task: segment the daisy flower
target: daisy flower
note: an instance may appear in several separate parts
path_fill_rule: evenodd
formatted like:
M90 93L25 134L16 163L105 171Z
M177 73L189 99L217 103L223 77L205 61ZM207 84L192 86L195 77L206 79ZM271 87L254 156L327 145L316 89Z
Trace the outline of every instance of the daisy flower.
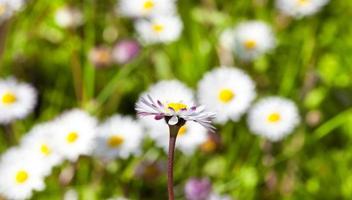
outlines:
M55 140L53 140L54 134L56 127L54 122L45 123L39 124L32 128L29 133L24 136L21 142L21 147L31 152L33 156L47 165L47 169L46 176L51 172L51 168L61 163L63 159L54 148L54 144Z
M324 6L330 1L328 0L277 0L276 3L277 8L284 14L287 15L297 18L300 18L306 16L312 15L318 12Z
M0 22L1 22L8 19L9 18L15 13L13 12L19 11L23 6L25 2L24 0L0 0Z
M111 48L104 46L99 46L101 47L96 47L91 49L88 55L88 57L90 61L95 67L99 68L103 68L109 66L112 62Z
M0 194L6 198L15 200L20 199L27 199L31 197L34 190L39 191L45 189L43 168L47 167L43 163L35 159L28 151L24 150L15 149L11 149L0 159Z
M63 28L72 28L77 27L83 24L83 15L81 11L79 9L65 6L63 7L58 9L55 14L55 21L57 25Z
M234 40L233 44L234 44L233 48L235 54L239 57L244 60L252 60L260 56L270 50L274 48L275 44L275 39L272 31L270 27L266 23L258 21L248 21L240 24L234 29Z
M206 74L203 78L198 84L198 98L200 103L205 106L211 111L218 113L214 121L218 123L223 124L229 120L238 121L240 118L247 110L256 96L255 85L249 76L245 73L237 68L231 67L222 66L211 71Z
M183 25L179 17L177 16L163 16L157 15L159 16L154 16L148 19L140 19L135 22L135 27L142 41L148 44L159 43L168 43L172 42L176 40L180 37L182 31Z
M105 160L112 160L119 157L126 158L131 155L139 153L141 145L143 138L143 129L141 125L130 117L122 116L118 115L114 115L105 122L98 127L97 131L98 133L95 140L95 155Z
M36 102L36 98L37 96L36 91L31 85L24 83L19 83L15 78L9 78L4 80L0 80L0 113L6 113L6 115L0 115L0 124L7 124L17 119L21 119L25 117L32 112L35 106Z
M248 117L248 124L250 129L254 134L262 136L267 138L273 141L277 141L281 139L292 132L294 128L298 125L300 120L297 108L295 104L290 100L279 97L268 97L263 99L262 99L253 106L250 111Z
M54 132L55 138L55 147L60 154L71 161L77 160L80 155L90 155L91 151L93 150L94 140L96 133L97 120L84 111L77 109L73 109L75 110L68 111L63 114L54 121L56 127Z
M176 10L175 4L175 0L120 0L119 4L118 5L118 10L123 16L132 17L146 17L154 15L165 15L174 14Z

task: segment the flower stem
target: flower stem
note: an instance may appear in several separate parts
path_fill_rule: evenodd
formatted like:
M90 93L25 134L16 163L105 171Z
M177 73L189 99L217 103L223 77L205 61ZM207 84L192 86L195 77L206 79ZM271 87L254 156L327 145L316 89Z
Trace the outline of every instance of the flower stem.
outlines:
M174 156L175 146L178 130L179 132L180 126L175 125L177 126L169 126L170 135L169 139L169 143L168 162L168 192L169 200L174 200L173 181L173 174Z

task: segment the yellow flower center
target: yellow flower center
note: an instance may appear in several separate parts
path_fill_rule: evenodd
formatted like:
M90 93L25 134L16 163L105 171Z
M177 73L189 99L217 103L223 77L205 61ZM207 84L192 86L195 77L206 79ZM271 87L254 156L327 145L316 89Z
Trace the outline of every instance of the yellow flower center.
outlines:
M40 151L43 155L47 156L51 154L51 149L47 146L49 145L43 144L40 146Z
M218 97L221 102L226 103L230 102L235 96L234 92L232 90L228 89L222 89L219 93Z
M66 141L71 144L72 143L76 142L76 140L77 140L79 136L77 132L70 132L66 137Z
M151 10L155 5L153 1L152 0L148 0L144 2L143 7L144 10Z
M247 40L244 42L244 47L249 50L250 50L254 49L257 45L256 41L251 39Z
M159 33L163 31L164 29L164 25L160 24L153 24L152 26L152 30L157 33Z
M273 113L272 113L268 116L267 120L272 123L276 123L276 122L280 121L281 117L279 113L275 112Z
M24 170L19 170L17 173L15 178L17 183L19 184L23 184L24 183L28 180L29 176L27 172Z
M18 100L17 99L14 93L10 92L6 92L2 97L1 101L2 101L3 104L9 105L14 103Z
M174 102L170 103L166 106L169 108L171 108L177 112L181 110L181 109L185 109L188 107L184 104L180 103L172 103Z
M216 148L216 144L212 139L208 139L208 140L204 142L201 146L201 149L205 152L213 152Z
M185 135L186 131L187 131L187 127L184 125L179 129L178 134L178 136L182 136Z
M303 6L307 5L310 1L311 0L297 0L297 2L299 6Z
M2 4L0 4L0 16L4 14L6 10L6 6Z
M98 52L97 53L97 60L100 62L104 63L108 63L110 60L110 53L107 51L103 50Z
M108 140L107 143L110 148L114 148L118 147L124 142L124 138L120 136L116 135L113 135L115 136L111 136Z

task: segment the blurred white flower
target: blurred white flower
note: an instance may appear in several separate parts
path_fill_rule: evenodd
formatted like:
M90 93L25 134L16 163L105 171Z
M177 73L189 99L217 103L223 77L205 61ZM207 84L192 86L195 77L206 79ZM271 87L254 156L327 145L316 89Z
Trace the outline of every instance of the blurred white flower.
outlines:
M228 51L232 51L234 46L235 38L235 30L232 28L226 28L221 34L219 39L219 43L222 48Z
M198 98L200 103L205 106L211 111L217 113L215 120L215 122L223 124L229 120L238 121L240 118L247 110L256 96L255 84L247 74L237 68L231 67L222 66L211 71L205 74L202 80L198 83Z
M58 9L55 14L55 20L58 26L65 28L72 28L77 27L83 24L83 16L82 12L78 9L64 6L64 7Z
M330 0L277 0L276 3L277 8L284 14L287 15L292 16L296 18L300 18L306 16L312 15L316 13L322 9L322 7L326 5L329 1Z
M0 124L6 124L11 122L17 119L21 119L25 117L32 112L35 106L37 97L36 91L31 85L24 83L19 83L15 78L9 78L4 80L0 80L0 113L7 113L0 115Z
M55 138L53 138L55 142L55 149L63 156L71 161L77 160L80 155L90 155L93 149L94 140L96 133L97 120L84 111L76 109L66 112L57 118L54 122L56 127L54 133Z
M1 22L8 19L9 18L14 14L14 12L18 11L22 8L25 3L25 1L23 0L0 0L0 22Z
M8 199L15 200L27 199L31 197L34 190L39 191L43 190L45 188L44 179L44 172L43 170L46 166L41 162L37 160L27 151L23 149L22 150L16 149L11 149L6 153L4 154L0 161L0 196L3 196Z
M248 124L250 129L254 134L262 136L272 141L277 141L281 139L292 132L295 127L299 124L300 119L298 111L296 105L290 100L279 97L268 97L260 100L250 109L248 117Z
M126 158L131 155L140 153L141 145L143 138L143 129L141 125L130 117L117 115L114 115L98 127L97 135L95 141L95 149L93 153L104 160L112 160L119 157Z
M42 164L48 166L45 175L47 175L51 172L51 168L61 163L63 159L54 148L54 144L55 140L53 140L54 136L54 131L56 127L54 122L45 123L39 124L32 128L29 133L26 134L22 139L21 144L21 148L25 149L26 151L30 151L35 158L42 162Z
M266 23L259 21L246 21L248 22L243 22L238 25L234 30L234 34L233 49L235 54L239 57L244 60L252 60L260 56L270 50L274 48L275 44L275 40L274 35L270 27Z
M210 194L207 200L232 200L232 198L230 196L226 195L221 195L213 192L213 193Z
M176 11L175 0L120 0L118 4L118 11L122 14L120 15L131 17L146 17L156 15L164 15L175 14Z
M101 47L96 47L91 49L89 52L88 58L93 65L98 68L103 68L109 66L112 62L111 48L104 46L99 46Z
M175 41L180 37L183 27L183 26L182 22L178 16L163 16L157 15L159 16L154 16L148 19L140 19L135 22L135 27L142 41L148 44L159 43L167 43Z

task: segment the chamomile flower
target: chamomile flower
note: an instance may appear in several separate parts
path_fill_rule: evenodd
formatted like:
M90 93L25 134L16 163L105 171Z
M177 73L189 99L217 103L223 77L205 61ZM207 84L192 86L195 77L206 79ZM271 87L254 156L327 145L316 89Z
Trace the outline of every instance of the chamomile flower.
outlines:
M192 155L207 139L207 134L208 130L202 126L195 122L190 121L183 125L180 129L177 136L176 148L186 155ZM147 120L141 119L149 128L148 133L150 137L154 140L157 146L162 148L167 151L169 139L168 128L166 123L161 123L157 121L150 121L148 118Z
M28 151L16 149L11 149L4 155L0 161L0 196L4 196L5 198L14 200L21 199L27 199L31 197L34 190L39 191L45 189L43 168L47 167L42 162L35 159Z
M328 0L277 0L276 3L277 8L284 14L287 15L292 16L296 18L300 18L306 16L312 15L318 12L324 6L330 1Z
M56 22L58 26L65 28L72 28L77 27L83 24L83 15L81 11L79 9L65 6L63 7L58 9L55 14L55 22Z
M47 123L39 124L32 128L29 133L24 136L21 142L21 146L28 151L32 152L32 155L46 165L48 170L47 169L46 176L51 172L51 168L57 165L62 162L62 158L54 148L54 144L55 140L53 140L55 129L56 127L54 122L49 122Z
M32 112L35 106L37 96L36 91L31 85L24 83L19 83L15 78L9 78L4 80L0 80L0 113L7 113L0 115L0 124L6 124L11 122L17 119L21 119L25 117Z
M252 60L260 56L270 50L274 48L275 44L275 40L274 35L270 27L266 23L258 21L248 21L240 24L234 29L234 53L240 58L244 60Z
M119 4L118 5L118 10L123 16L134 17L146 17L154 15L165 15L174 14L176 10L175 5L175 0L120 0Z
M211 125L211 119L215 118L215 114L210 112L206 112L204 106L196 106L194 102L193 96L193 92L183 84L178 81L175 80L171 81L162 81L151 87L146 93L141 96L139 100L136 104L136 110L138 115L143 116L152 116L155 120L165 119L169 125L175 125L182 121L194 121L209 129L215 128Z
M114 115L105 122L98 127L98 132L97 136L95 140L95 155L105 160L112 160L119 157L126 158L131 155L139 153L141 145L143 138L143 129L141 125L136 121L129 117L117 115Z
M229 120L238 121L243 114L245 113L256 96L255 88L255 84L247 74L240 70L233 67L222 66L207 73L199 83L198 86L198 98L200 103L205 106L211 111L217 113L217 115L214 121L218 123L223 124Z
M298 111L296 105L290 100L279 97L269 97L262 99L253 106L250 111L248 117L248 124L250 129L254 134L262 136L269 139L273 141L277 141L281 139L292 132L294 128L298 125L299 121L300 121Z
M55 136L55 147L60 154L71 161L77 160L80 155L90 155L93 149L94 140L96 133L97 120L84 111L75 109L65 113L58 117L54 122L56 126L54 134Z
M172 42L176 40L180 37L182 31L183 25L179 17L170 15L166 16L162 16L158 15L159 16L154 16L148 19L140 19L135 22L135 27L142 41L148 44L159 43L168 43Z

